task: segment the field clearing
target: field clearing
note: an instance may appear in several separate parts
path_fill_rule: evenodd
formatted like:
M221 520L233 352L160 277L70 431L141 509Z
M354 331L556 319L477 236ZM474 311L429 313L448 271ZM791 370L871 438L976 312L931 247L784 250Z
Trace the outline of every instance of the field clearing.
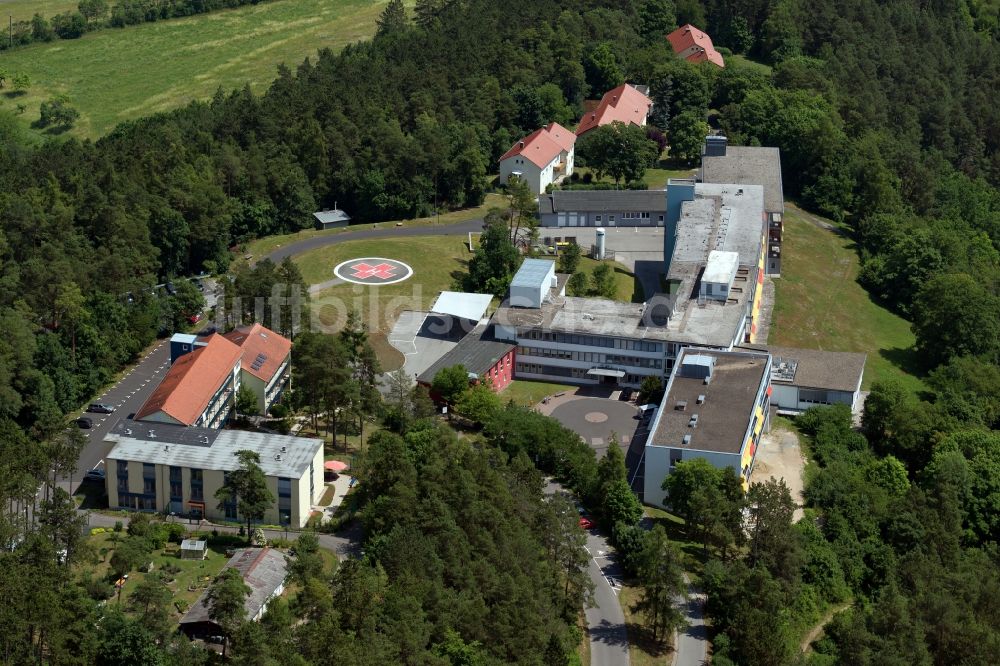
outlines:
M30 21L36 12L44 17L49 18L54 15L68 11L77 11L79 0L0 0L0 17L6 18L11 17L14 22L21 21Z
M774 281L776 296L769 344L838 351L859 351L868 353L863 385L867 389L875 381L896 376L909 390L918 391L926 388L914 369L919 367L913 346L915 341L909 322L876 303L858 283L859 261L854 242L846 235L839 232L833 223L804 212L790 204L786 206L783 251L782 276Z
M344 45L371 37L385 2L364 0L275 0L262 4L122 28L110 28L88 34L77 40L57 40L2 53L3 66L8 72L29 74L33 86L22 96L4 98L0 108L14 109L17 104L26 106L26 112L18 116L27 126L38 118L39 103L57 94L66 94L82 116L69 134L94 138L105 133L120 122L175 108L193 100L210 98L220 86L227 91L247 84L261 92L276 76L276 66L284 61L294 70L306 57L314 56L319 48L341 49Z

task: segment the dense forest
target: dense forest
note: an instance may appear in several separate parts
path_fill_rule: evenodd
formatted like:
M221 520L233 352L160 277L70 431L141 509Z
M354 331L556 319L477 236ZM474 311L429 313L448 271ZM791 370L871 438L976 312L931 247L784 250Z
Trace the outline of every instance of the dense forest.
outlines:
M807 480L810 520L799 523L780 564L729 553L708 588L719 601L737 589L760 603L709 606L716 620L718 656L739 663L786 663L793 655L770 651L739 628L784 620L804 599L856 602L833 623L821 657L852 663L987 663L997 651L996 575L997 435L1000 417L1000 113L993 98L1000 85L997 3L983 1L767 0L728 2L681 0L556 1L419 0L411 18L396 1L388 4L375 39L280 70L268 92L221 91L211 100L123 125L96 142L57 138L36 146L21 136L14 116L0 116L0 367L0 424L5 506L28 499L65 449L60 421L175 320L172 301L158 296L152 286L171 277L227 270L233 247L250 238L304 228L314 210L337 202L359 222L425 215L435 206L458 207L481 203L497 159L516 138L552 120L572 124L584 101L626 80L651 85L653 119L681 161L695 157L706 122L729 135L731 142L780 146L786 195L838 221L857 242L863 263L862 281L875 298L912 320L929 391L914 396L891 384L873 386L861 437L839 415L815 417L816 473ZM6 611L23 608L24 581L33 580L82 619L97 612L55 563L59 534L40 530L23 556L3 555L5 571L25 571L0 581ZM680 62L661 36L686 21L706 29L728 56L725 70ZM24 611L31 630L19 635L63 660L67 647L43 632L70 625L55 611L44 617ZM235 281L249 291L277 282L301 282L286 264ZM538 620L534 646L571 638L564 620ZM462 453L475 483L498 484L471 453ZM1 533L7 544L25 527L5 511ZM427 602L423 592L399 599L395 613ZM374 586L397 574L384 566L368 574ZM481 643L488 655L504 661L506 645ZM545 581L545 568L532 564L518 575ZM337 619L345 632L368 618ZM64 530L63 504L48 509ZM409 639L393 634L394 650Z

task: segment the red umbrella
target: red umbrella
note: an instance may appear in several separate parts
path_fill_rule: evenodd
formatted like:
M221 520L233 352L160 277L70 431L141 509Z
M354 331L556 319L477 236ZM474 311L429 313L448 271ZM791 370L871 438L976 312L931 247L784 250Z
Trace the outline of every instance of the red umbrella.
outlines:
M348 468L348 464L341 461L335 460L329 460L324 463L324 468L331 471L338 472L346 470Z

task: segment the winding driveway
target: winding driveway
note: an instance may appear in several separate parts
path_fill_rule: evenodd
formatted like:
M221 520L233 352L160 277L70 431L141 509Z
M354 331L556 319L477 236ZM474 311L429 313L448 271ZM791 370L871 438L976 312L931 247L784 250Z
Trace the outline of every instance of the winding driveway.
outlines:
M385 227L373 229L358 225L358 229L307 238L273 250L264 256L277 264L287 257L292 257L316 249L348 241L423 236L443 236L466 235L470 232L478 232L482 231L484 221L481 217L452 224L403 227Z

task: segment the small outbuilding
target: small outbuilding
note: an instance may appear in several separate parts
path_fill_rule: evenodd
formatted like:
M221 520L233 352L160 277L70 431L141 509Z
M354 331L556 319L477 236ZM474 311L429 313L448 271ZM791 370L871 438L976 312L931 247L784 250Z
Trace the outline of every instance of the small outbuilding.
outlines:
M181 542L180 553L181 559L205 560L207 554L207 540L186 539Z
M316 212L313 215L316 220L318 229L330 229L344 227L348 226L351 218L345 211L338 209L335 204L334 209L328 209Z

